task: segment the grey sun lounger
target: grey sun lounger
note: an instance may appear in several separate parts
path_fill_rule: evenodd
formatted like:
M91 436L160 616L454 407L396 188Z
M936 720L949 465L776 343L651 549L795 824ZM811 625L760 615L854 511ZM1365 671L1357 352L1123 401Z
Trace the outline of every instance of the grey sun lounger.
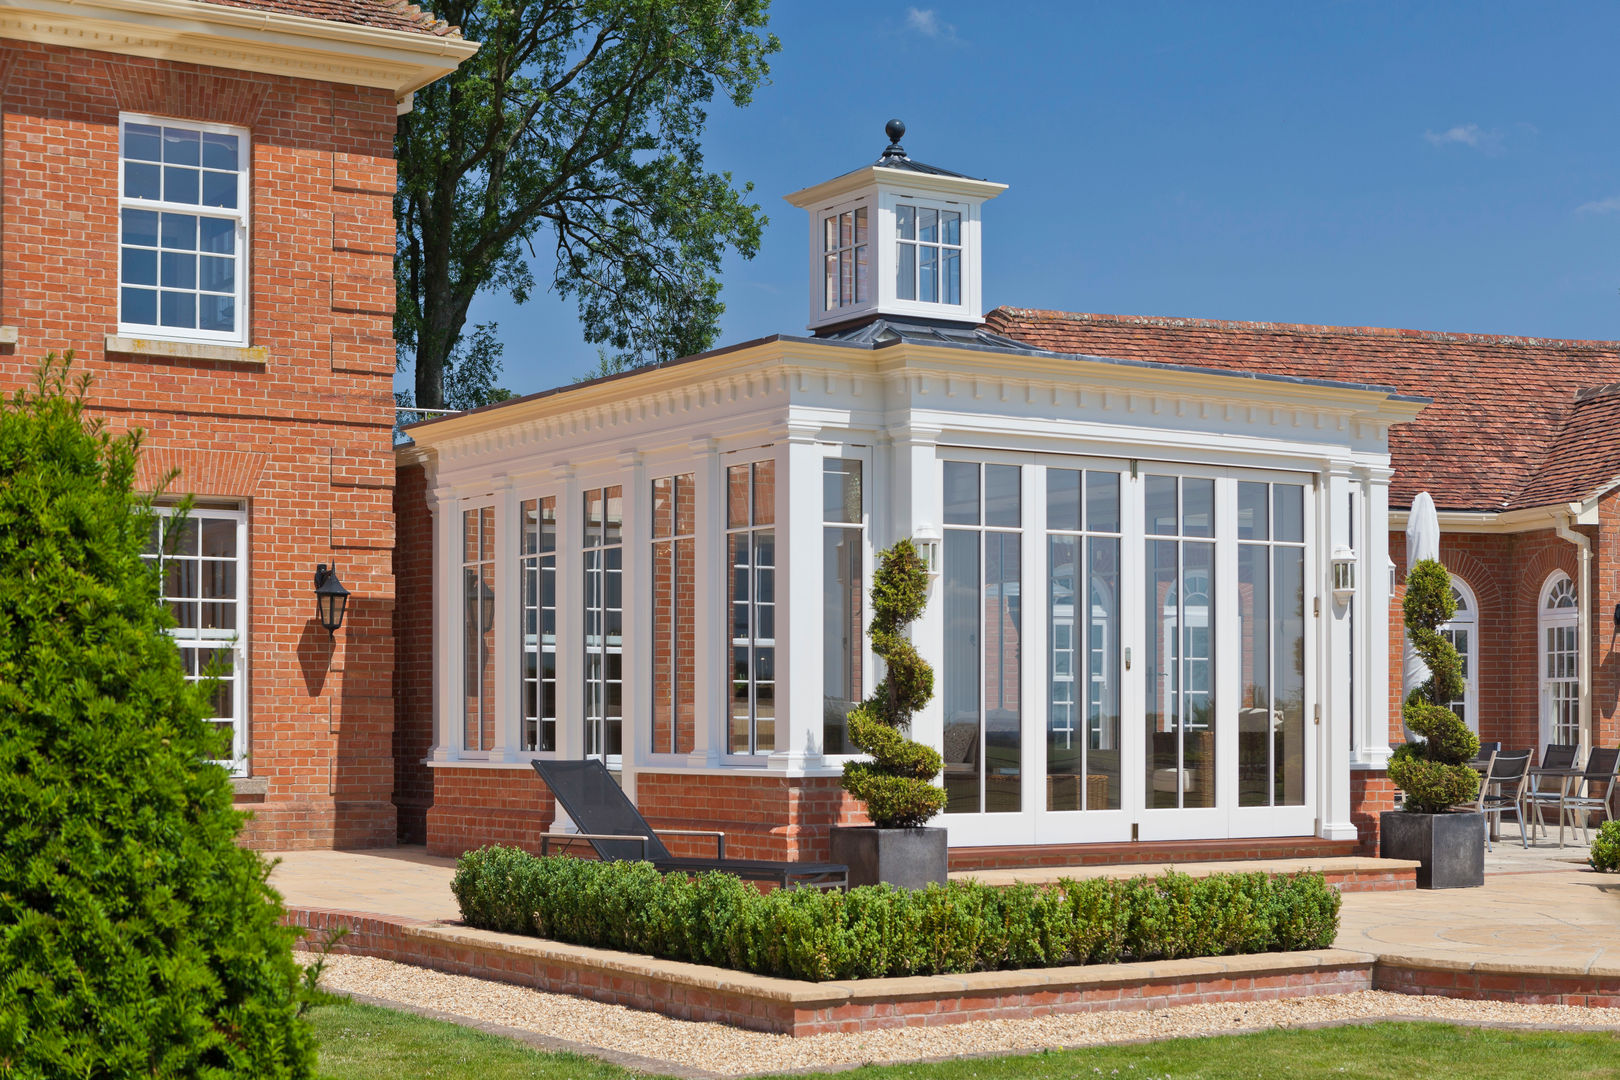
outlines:
M588 841L600 860L648 861L661 871L694 874L718 870L750 881L771 881L782 887L847 888L848 868L842 864L734 859L726 857L724 832L664 829L664 835L709 836L716 840L716 858L674 857L598 759L578 761L534 760L532 765L580 831L576 833L549 832L542 835L542 855L548 852L550 842Z

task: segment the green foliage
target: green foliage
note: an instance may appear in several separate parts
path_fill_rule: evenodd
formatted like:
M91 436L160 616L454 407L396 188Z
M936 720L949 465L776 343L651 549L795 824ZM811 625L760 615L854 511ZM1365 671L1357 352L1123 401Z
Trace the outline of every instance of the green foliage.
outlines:
M186 683L154 572L142 557L152 523L149 500L132 493L140 435L111 436L84 415L87 380L70 381L68 359L47 358L34 387L0 403L0 755L0 1077L306 1077L315 1065L311 1035L299 1014L308 994L289 949L297 933L279 925L281 902L266 883L268 865L235 842L242 822L225 769L206 761L226 752L208 717L207 689Z
M850 742L871 760L847 762L841 785L865 804L868 817L880 828L919 827L945 807L945 792L931 783L944 766L940 753L904 737L914 713L933 697L933 672L906 636L906 628L921 615L927 600L928 574L923 558L909 539L902 539L880 554L871 590L873 617L869 632L874 652L886 663L886 674L868 698L850 712L848 719Z
M1620 820L1610 820L1603 823L1592 840L1589 852L1589 863L1595 869L1601 871L1614 871L1620 868Z
M1201 879L1171 872L1156 878L1065 880L1048 887L1021 885L1000 889L960 880L913 891L875 885L842 892L798 889L764 893L728 874L660 875L650 864L537 857L512 848L489 847L462 855L451 886L465 921L475 927L810 981L1041 967L1329 947L1337 934L1340 896L1320 875L1215 874Z
M415 92L413 110L399 119L395 335L402 357L416 362L416 406L444 408L452 389L470 401L486 394L477 379L493 376L487 342L461 346L470 304L479 293L500 290L522 304L536 287L531 262L550 241L551 290L577 299L585 340L614 351L603 367L621 368L698 353L712 345L722 310L716 273L728 250L752 258L766 218L730 174L705 169L701 143L710 104L718 93L737 107L747 106L779 44L765 33L768 0L439 0L432 10L482 46L450 75Z
M1464 695L1460 654L1436 629L1455 615L1455 605L1449 575L1437 560L1420 560L1408 574L1403 610L1407 632L1432 675L1410 694L1403 708L1403 722L1418 738L1391 757L1389 779L1406 794L1402 807L1410 812L1439 813L1477 797L1480 777L1466 763L1479 752L1478 739L1446 704Z

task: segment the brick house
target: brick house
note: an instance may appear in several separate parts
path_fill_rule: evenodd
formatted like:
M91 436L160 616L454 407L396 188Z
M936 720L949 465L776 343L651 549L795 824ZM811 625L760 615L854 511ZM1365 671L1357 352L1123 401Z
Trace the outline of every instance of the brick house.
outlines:
M393 843L393 610L393 129L416 89L449 72L477 46L415 7L364 0L92 0L88 3L23 0L0 9L0 387L28 381L45 351L75 350L75 369L94 375L91 404L113 430L146 429L142 480L154 486L173 469L172 494L195 493L193 524L163 555L165 592L182 625L175 633L191 671L219 658L231 671L217 698L217 723L230 731L239 804L256 810L247 838L265 848ZM353 596L343 629L333 637L314 621L313 572L333 565Z

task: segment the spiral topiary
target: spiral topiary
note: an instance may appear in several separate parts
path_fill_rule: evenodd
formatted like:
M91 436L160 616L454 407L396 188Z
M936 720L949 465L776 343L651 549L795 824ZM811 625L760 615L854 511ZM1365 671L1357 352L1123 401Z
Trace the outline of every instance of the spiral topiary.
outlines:
M1388 769L1390 780L1405 793L1404 810L1417 813L1438 813L1476 798L1480 782L1478 774L1464 763L1479 753L1479 740L1446 704L1462 696L1465 689L1458 650L1436 630L1455 614L1455 602L1448 573L1437 560L1421 560L1409 572L1403 610L1406 628L1416 650L1430 670L1430 678L1407 697L1402 714L1406 727L1419 737L1395 750Z
M879 828L919 827L945 807L945 792L931 783L944 766L941 754L904 736L913 714L933 697L933 672L906 636L906 629L926 607L928 576L925 561L909 539L902 539L880 554L871 590L873 617L869 632L874 652L887 663L886 675L870 696L849 713L848 721L849 740L872 760L846 762L841 786L865 803L868 817Z

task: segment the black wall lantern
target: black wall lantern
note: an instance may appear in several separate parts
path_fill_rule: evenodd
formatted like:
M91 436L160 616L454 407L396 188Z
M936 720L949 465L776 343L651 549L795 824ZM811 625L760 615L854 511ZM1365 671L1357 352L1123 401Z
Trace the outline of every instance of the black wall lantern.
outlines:
M334 635L343 622L350 593L341 583L333 570L325 564L319 564L315 573L315 589L317 604L317 616L321 625Z

